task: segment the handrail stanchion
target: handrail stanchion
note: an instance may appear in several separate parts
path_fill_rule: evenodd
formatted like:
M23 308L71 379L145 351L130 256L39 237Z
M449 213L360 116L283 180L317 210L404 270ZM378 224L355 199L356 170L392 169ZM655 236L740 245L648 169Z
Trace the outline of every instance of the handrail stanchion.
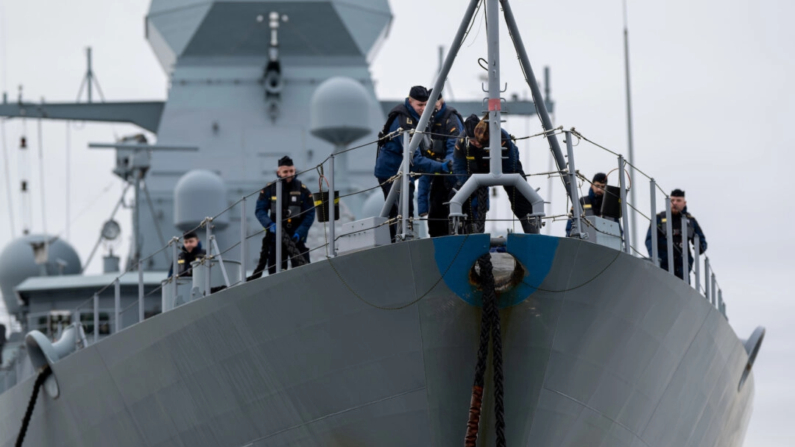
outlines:
M652 259L655 266L660 267L659 258L658 235L659 230L657 222L656 201L656 181L652 178L650 181L650 189L651 217L650 226L652 250Z
M401 220L401 238L404 242L408 237L409 204L410 196L409 176L410 166L409 154L410 138L409 131L405 131L403 135L403 156L400 198L402 219Z
M711 294L710 301L713 307L717 306L716 305L716 279L715 274L716 273L712 272L711 277Z
M223 260L220 249L217 243L216 237L213 235L211 238L211 242L214 249L217 254L214 256L217 256L219 263L219 267L222 273L225 285L228 289L231 285Z
M725 304L722 297L722 290L718 288L718 308L721 313L725 316L725 313L724 308Z
M93 322L94 328L93 333L94 331L93 337L94 343L97 343L99 339L99 297L97 293L94 293L93 298Z
M626 197L626 184L624 176L625 162L623 155L619 155L618 159L620 195L622 214L622 221L624 228L623 230L624 234L625 252L631 255L632 253L631 241L630 237L631 231L629 224L628 207Z
M699 263L700 255L700 238L698 234L694 234L694 264L695 284L695 288L698 293L700 293L700 261Z
M175 237L168 243L171 245L172 259L172 273L171 278L172 296L172 300L176 300L177 295L178 291L178 285L177 285L179 274L177 247L178 239L179 238Z
M246 255L247 257L246 248L247 227L246 204L246 197L244 196L241 200L241 211L240 242L240 277L239 279L240 283L245 283L247 278L246 267Z
M120 281L118 277L114 281L114 312L115 332L118 333L121 329L121 304Z
M705 297L709 302L710 298L710 267L709 260L708 256L705 256L704 263L704 273L705 293Z
M143 261L138 261L138 282L139 314L139 323L144 321L144 284L143 265Z
M335 158L333 152L329 159L329 196L328 203L329 211L328 215L329 223L329 246L326 247L327 251L329 257L333 258L336 256L335 243L335 222L336 216L334 190L335 192Z
M211 264L212 248L211 239L212 235L211 228L212 218L208 216L205 220L205 228L206 240L208 245L206 251L206 255L204 260L205 264L206 271L205 278L205 285L204 296L210 295L210 289L211 285L210 281L211 269Z
M673 250L673 232L672 225L671 208L671 204L670 197L666 197L666 246L667 254L666 258L667 260L668 270L670 274L674 274L674 260L675 258Z
M587 236L582 231L583 227L581 222L582 210L578 195L576 174L573 150L573 144L571 140L571 131L567 130L564 130L566 146L567 147L569 184L570 188L569 194L572 200L573 226L568 236L583 239Z
M682 248L681 246L682 254L682 258L683 278L685 282L689 284L689 261L688 257L689 251L689 244L687 228L688 224L688 220L685 214L682 211L681 216L681 228Z
M275 270L277 274L281 272L282 258L282 248L283 244L282 239L282 203L283 199L282 194L282 180L278 178L275 185L276 189L276 223L275 246L276 255L275 259L276 266Z

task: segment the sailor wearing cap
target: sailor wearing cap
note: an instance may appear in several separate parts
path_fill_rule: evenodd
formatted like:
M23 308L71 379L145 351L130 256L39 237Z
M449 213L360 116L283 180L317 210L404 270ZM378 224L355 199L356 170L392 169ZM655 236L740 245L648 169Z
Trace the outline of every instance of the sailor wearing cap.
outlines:
M602 204L607 183L607 175L601 172L594 175L587 196L580 198L582 208L584 216L602 216ZM572 218L568 219L566 227L566 236L569 236L572 228Z
M473 113L464 121L464 128L456 142L453 163L453 169L456 176L457 190L461 187L470 175L478 173L490 173L488 147L489 141L489 130L488 115L481 120ZM512 210L520 222L525 233L539 233L539 228L531 223L527 216L533 212L531 203L513 186L503 186L510 202ZM501 144L503 148L502 171L507 174L518 173L524 178L525 176L519 156L517 146L512 142L509 133L502 128L501 133ZM470 199L468 204L470 209L468 214L473 215L477 207L474 199Z
M683 251L687 250L688 260L688 283L689 281L689 271L693 269L694 259L690 250L690 243L694 243L695 234L699 235L700 245L700 253L706 252L707 248L706 238L697 220L687 210L687 204L684 191L680 189L675 189L670 194L673 240L673 252L674 272L677 277L684 279L682 260ZM667 252L667 230L666 213L664 211L657 214L656 218L659 264L662 269L668 270L670 258ZM650 225L646 235L645 244L650 256L652 253L652 230ZM688 219L686 239L684 238L681 229L682 214Z
M436 174L432 175L422 175L418 181L418 212L420 216L428 218L428 231L431 237L445 236L449 234L449 226L448 222L449 208L448 203L455 181L454 177ZM434 107L434 113L429 124L430 134L430 145L422 150L422 155L433 160L452 163L456 140L463 127L463 119L456 109L446 104L440 91L439 97Z
M387 181L397 174L403 161L403 135L393 135L388 138L384 137L400 128L404 130L416 129L417 125L429 99L429 92L424 86L415 86L410 89L409 95L405 100L403 104L399 104L391 110L379 136L378 152L375 165L374 174L380 183L385 199L394 183ZM448 161L439 161L422 156L422 150L430 145L430 138L427 142L419 147L412 156L411 172L428 173L439 173L450 172L450 166ZM414 185L412 180L410 188L410 217L414 215L413 202ZM398 212L397 204L394 204L388 217L395 218ZM392 224L389 229L394 241L396 225Z
M206 252L203 248L200 240L197 234L193 231L189 231L184 234L182 238L183 242L183 246L177 257L178 273L178 277L188 277L192 276L192 267L191 263L206 256ZM168 276L171 277L173 268L173 265L169 270Z
M309 190L301 181L296 178L296 170L290 157L284 155L278 162L277 176L282 179L282 231L293 240L296 246L301 253L306 264L310 263L308 249L305 244L309 230L315 220L315 213L313 201ZM269 184L262 190L256 203L255 213L258 220L267 231L264 238L259 262L252 278L260 277L264 269L266 258L269 273L273 275L276 271L276 251L275 247L276 219L276 182ZM287 270L287 250L282 250L282 269ZM291 264L294 268L299 264L299 260L291 259Z

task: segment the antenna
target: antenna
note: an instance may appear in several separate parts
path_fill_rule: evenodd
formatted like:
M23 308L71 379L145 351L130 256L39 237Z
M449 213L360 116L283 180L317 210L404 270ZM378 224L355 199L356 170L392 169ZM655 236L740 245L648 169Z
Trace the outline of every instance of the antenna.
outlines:
M633 130L632 118L631 97L630 76L629 53L628 45L629 45L628 31L627 8L626 0L623 0L624 29L624 44L626 93L627 109L628 154L629 167L629 171L630 178L634 178L634 153ZM637 247L637 231L635 231L636 217L634 213L630 213L629 218L631 219L630 226L633 231L630 231L631 246ZM630 202L636 205L635 188L630 188ZM623 172L618 174L623 176Z
M92 48L87 46L86 50L87 70L79 89L77 97L77 101L79 102L84 88L86 88L87 94L87 103L93 103L92 87L95 85L102 101L105 101L104 95L98 81L93 73L92 62Z

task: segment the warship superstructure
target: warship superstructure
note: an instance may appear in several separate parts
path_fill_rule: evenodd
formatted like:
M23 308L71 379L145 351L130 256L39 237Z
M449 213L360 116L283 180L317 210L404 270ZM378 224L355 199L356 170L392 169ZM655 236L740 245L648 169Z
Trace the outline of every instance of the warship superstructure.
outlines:
M498 291L503 361L505 438L510 445L575 446L741 446L750 415L754 388L752 366L765 334L761 327L746 340L738 339L728 322L721 296L703 271L706 294L670 273L633 254L612 223L577 218L572 236L462 234L428 240L403 220L398 243L389 243L384 201L372 172L377 134L393 101L377 101L368 67L392 20L387 0L268 1L153 0L146 21L146 35L170 81L168 101L64 104L2 103L0 116L131 122L158 135L156 144L137 136L93 146L117 151L114 173L128 182L135 193L134 238L124 265L107 255L103 275L84 275L77 252L64 241L45 235L28 235L11 242L0 255L0 283L5 304L23 327L6 341L0 375L0 446L14 446L25 418L25 446L354 446L459 445L463 442L478 348L484 291L474 267L480 258L498 249L509 279ZM327 177L342 197L338 225L316 223L310 237L313 263L256 279L248 277L259 256L262 234L253 215L255 195L284 153L309 169L301 177L310 186ZM549 122L550 100L541 96L507 0L471 0L434 88L438 93L476 8L499 20L501 5L535 102L499 99L498 20L489 23L489 99L454 104L463 113L490 111L493 126L499 126L499 112L539 113L560 173L576 205L576 173L567 130L568 161ZM177 234L198 228L210 256L196 265L193 278L164 279L175 260ZM489 368L477 445L493 445L497 436ZM408 173L405 169L392 198L406 206ZM497 185L511 177L493 172L478 181ZM119 230L110 219L101 236L111 240ZM460 200L453 198L451 219L459 219ZM538 203L536 191L525 182L522 191Z

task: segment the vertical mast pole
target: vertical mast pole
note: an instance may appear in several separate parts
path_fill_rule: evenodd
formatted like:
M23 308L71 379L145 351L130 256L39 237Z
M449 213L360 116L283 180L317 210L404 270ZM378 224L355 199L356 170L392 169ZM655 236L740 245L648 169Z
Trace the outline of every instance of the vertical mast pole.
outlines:
M626 0L623 3L624 23L624 50L626 97L627 121L628 143L628 156L630 176L633 180L635 176L634 167L634 151L633 130L631 100L630 75L628 40L628 26ZM636 246L635 221L635 217L633 214L630 218L632 228L631 237L632 246ZM630 193L630 199L633 205L636 203L635 191L631 188Z
M329 197L328 201L329 211L328 215L329 223L329 235L330 237L329 244L326 248L329 255L332 258L336 257L335 242L335 225L336 215L334 191L335 189L335 156L333 152L329 159Z
M499 34L499 9L498 0L486 0L486 8L488 55L488 91L489 143L490 174L495 177L502 176L501 118L500 81Z

